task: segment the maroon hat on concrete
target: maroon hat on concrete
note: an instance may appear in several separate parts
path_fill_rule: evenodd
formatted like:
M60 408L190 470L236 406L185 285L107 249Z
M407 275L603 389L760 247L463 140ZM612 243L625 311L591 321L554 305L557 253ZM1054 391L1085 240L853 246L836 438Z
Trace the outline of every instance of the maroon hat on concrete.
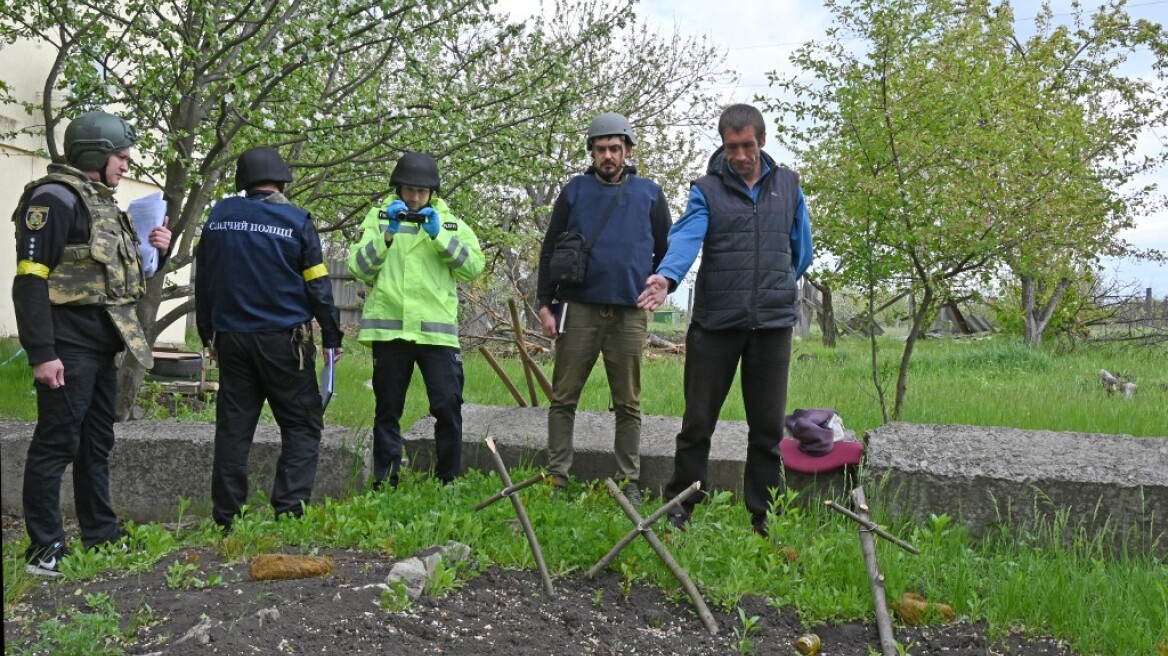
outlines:
M863 444L857 441L844 441L836 442L830 424L835 414L832 409L797 409L784 420L788 430L793 437L781 439L779 448L785 467L791 470L806 473L816 473L830 471L848 465L858 465L863 455Z

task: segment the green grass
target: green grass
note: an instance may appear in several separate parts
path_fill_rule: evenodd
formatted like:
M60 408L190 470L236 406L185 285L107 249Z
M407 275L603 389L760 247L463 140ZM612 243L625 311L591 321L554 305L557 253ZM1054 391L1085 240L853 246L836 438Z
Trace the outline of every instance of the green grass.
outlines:
M985 622L995 636L1016 630L1064 639L1078 652L1106 655L1151 654L1168 638L1168 567L1151 557L1110 551L1101 541L1082 534L1069 543L1059 538L1068 532L1058 521L1027 533L1013 533L1004 528L977 542L945 516L923 523L893 525L891 529L923 550L917 557L883 543L879 552L890 600L908 590L951 605L965 621ZM953 423L1154 436L1168 436L1168 354L1163 350L1090 346L1069 354L1029 350L1004 337L982 340L927 340L916 351L903 421ZM725 492L698 506L691 530L673 537L669 548L711 603L732 611L741 594L766 595L776 607L792 605L810 622L871 619L871 599L853 524L815 504L795 503L793 491L778 502L786 511L772 519L770 543L750 534L745 509ZM424 475L406 471L401 488L312 505L302 520L274 520L262 499L238 521L232 537L218 544L231 559L293 547L304 550L351 548L395 558L453 539L474 546L481 566L491 563L534 570L535 562L522 536L514 531L510 506L500 502L476 514L469 508L502 487L497 478L472 471L457 485L445 489ZM556 577L589 569L630 527L601 485L573 483L565 500L551 500L549 487L537 486L522 493L549 567ZM814 341L795 344L789 407L834 407L849 427L862 432L882 424L871 381L867 342L848 340L830 351ZM85 580L109 571L136 571L185 546L216 544L206 521L178 536L154 524L133 529L150 547L136 560L107 554L79 555L65 568L66 580ZM370 349L350 342L338 370L338 391L326 413L326 422L364 429L373 417ZM643 410L649 415L681 415L683 358L661 355L645 361ZM651 582L686 604L680 587L643 540L636 540L610 567L630 582ZM0 370L0 415L35 419L27 367L19 358ZM466 403L514 405L514 401L482 357L466 353ZM23 541L4 544L5 617L28 590L21 562ZM1101 367L1124 375L1141 385L1134 399L1106 395L1096 376ZM581 408L604 411L609 401L602 366L598 365L585 389ZM35 636L41 645L66 644L92 632L41 622ZM109 626L108 608L98 598L90 611L73 613L64 624ZM880 342L883 374L890 389L902 343L891 337ZM409 392L403 426L426 414L424 387L417 379ZM728 419L744 419L740 392L734 388L721 416ZM514 383L527 395L521 365L512 358L500 361ZM127 635L109 628L107 646L114 654ZM0 344L3 359L17 349L12 342ZM792 563L776 544L793 549L799 555ZM521 468L510 474L519 481L534 472ZM646 515L660 502L654 498L643 510ZM139 622L140 611L122 622Z
M976 544L946 517L936 517L930 522L889 527L922 550L918 557L882 542L878 548L889 600L908 590L951 605L964 621L985 622L994 637L1016 630L1066 639L1076 652L1108 655L1153 654L1168 622L1168 568L1147 557L1114 554L1086 538L1068 546L1049 536L1062 534L1057 526L1027 534L996 533ZM347 500L329 500L309 507L303 519L274 518L265 503L246 511L227 540L217 540L207 520L177 536L155 525L132 527L132 534L148 543L146 554L132 558L114 554L81 555L65 560L66 585L114 571L134 571L144 566L175 568L176 559L165 556L187 546L213 546L235 561L274 551L355 549L387 558L403 558L423 548L453 540L473 546L473 571L492 564L529 569L535 577L535 561L521 533L514 530L514 512L505 499L477 513L472 507L502 487L497 476L471 471L454 486L443 487L427 475L405 470L401 487L389 491L360 493ZM742 594L764 594L775 607L794 606L806 622L871 620L871 599L854 524L817 504L805 504L791 491L778 502L784 511L771 519L768 541L749 532L746 510L728 493L719 493L697 508L690 530L670 536L669 549L712 605L733 613ZM599 483L572 482L564 498L552 499L550 485L535 485L521 494L553 578L584 572L597 562L632 526ZM609 567L630 583L650 582L681 604L689 603L678 583L643 539L636 539ZM70 623L101 621L114 645L126 643L126 629L115 630L106 608L98 617L76 618L53 624L36 617L39 643L51 651L54 626L61 641L77 639ZM22 543L4 544L6 618L10 611L8 572L20 565ZM198 587L199 580L178 571L176 589ZM510 473L518 481L535 470L520 467ZM653 497L641 511L646 516L661 503ZM444 588L458 585L453 571Z
M1069 354L1030 350L1013 338L999 336L987 339L925 340L916 349L908 381L906 404L900 420L916 423L963 424L1147 436L1168 436L1168 349L1084 345ZM884 423L872 381L868 342L844 338L837 349L826 349L816 340L796 341L792 356L788 408L829 407L836 409L847 427L862 433ZM349 339L337 375L337 391L326 412L326 423L367 429L373 419L372 360L370 348ZM655 353L643 363L642 410L648 415L681 416L685 410L682 388L684 356ZM8 392L0 394L0 415L32 421L37 417L27 362L22 354L0 369L0 382ZM476 351L464 352L465 378L464 401L473 404L513 406L517 404L488 364ZM580 409L607 411L610 401L603 365L598 362L582 394ZM892 397L902 341L892 337L880 340L881 370L888 399ZM1107 394L1099 382L1098 369L1121 373L1141 386L1133 399ZM420 374L415 372L402 419L404 428L429 412ZM517 358L500 358L499 363L526 400L529 396L522 368ZM723 419L745 420L740 388L733 386L721 413ZM158 400L159 391L146 386L141 399L153 416L165 415ZM0 363L8 359L19 347L13 339L0 342ZM209 420L214 416L207 410L190 417L178 417ZM553 365L550 360L540 365L550 380ZM547 406L541 391L540 405Z
M1144 436L1168 436L1168 350L1109 346L1082 347L1069 355L1031 350L1011 338L998 337L974 340L926 340L917 348L909 378L906 405L900 420L916 423L985 425ZM826 349L817 341L797 341L793 350L787 408L830 407L836 409L847 427L863 433L884 423L872 381L868 342L845 338L838 349ZM372 359L368 348L352 342L338 368L338 391L326 413L326 422L356 427L369 426L373 416L373 393L364 386L371 379ZM649 415L682 416L684 357L665 354L646 359L643 369L642 411ZM464 353L466 380L464 400L474 404L512 406L517 404L483 358L475 352ZM580 409L607 411L610 401L603 365L598 362L581 396ZM880 341L882 375L889 400L893 394L902 341L890 337ZM1098 369L1120 372L1141 386L1133 399L1107 394L1098 380ZM403 427L428 413L421 375L416 371L403 418ZM740 388L733 386L721 413L723 419L745 420ZM499 358L500 364L525 398L529 398L521 364L514 358ZM541 365L550 380L552 362Z

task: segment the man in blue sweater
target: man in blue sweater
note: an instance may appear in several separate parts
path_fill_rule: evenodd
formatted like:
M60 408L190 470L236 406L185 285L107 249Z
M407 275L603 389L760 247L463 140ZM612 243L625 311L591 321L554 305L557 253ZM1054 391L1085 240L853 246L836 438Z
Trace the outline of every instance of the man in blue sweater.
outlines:
M660 185L639 177L629 161L636 140L630 122L620 114L608 113L597 116L587 130L587 147L593 162L585 173L570 180L556 200L540 255L537 292L544 335L557 340L548 423L548 467L558 491L566 487L573 454L574 417L580 395L599 355L603 354L615 415L615 438L616 480L625 482L625 493L631 502L639 505L640 384L642 354L648 326L647 310L653 310L661 301L639 303L647 281L666 253L671 216ZM599 230L587 254L587 267L583 281L575 284L557 284L548 272L557 239L569 229L589 237L599 225ZM559 311L552 310L555 300Z
M687 336L684 384L686 406L681 430L676 439L675 471L665 490L666 499L675 497L698 480L706 490L710 443L719 413L741 362L741 386L748 426L748 448L744 474L744 500L756 532L766 536L766 518L771 502L770 489L780 489L782 462L778 446L783 432L793 325L798 321L797 282L813 261L811 227L797 173L778 165L761 149L765 144L765 121L754 106L738 104L726 108L718 120L722 145L710 159L707 174L693 183L685 212L669 232L669 253L650 280L641 300L649 304L662 298L685 276L702 248L702 259L696 279L693 314ZM691 496L669 520L675 528L684 528L697 501Z

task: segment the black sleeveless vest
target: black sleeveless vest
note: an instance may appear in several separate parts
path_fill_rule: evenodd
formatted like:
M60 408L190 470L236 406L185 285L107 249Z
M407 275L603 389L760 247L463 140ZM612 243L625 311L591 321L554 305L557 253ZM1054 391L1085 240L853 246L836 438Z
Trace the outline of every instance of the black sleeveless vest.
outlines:
M791 327L798 321L796 281L793 270L790 237L794 225L799 189L798 174L788 169L779 167L763 153L771 169L761 180L756 204L743 183L729 172L724 158L717 156L712 160L708 174L694 182L705 197L709 211L709 221L696 282L692 322L706 330L747 329L767 329Z

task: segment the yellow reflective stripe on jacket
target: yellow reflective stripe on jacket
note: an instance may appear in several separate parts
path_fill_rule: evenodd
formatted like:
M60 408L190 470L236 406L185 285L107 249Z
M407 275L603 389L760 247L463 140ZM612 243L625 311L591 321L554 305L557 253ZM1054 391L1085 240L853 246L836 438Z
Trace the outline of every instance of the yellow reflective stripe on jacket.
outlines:
M404 325L402 320L384 319L362 318L360 321L360 329L402 330Z
M328 275L328 270L325 264L322 263L304 270L302 274L305 281L308 282L318 278L324 277Z
M422 321L420 324L420 329L422 332L443 334L458 336L458 326L454 324Z
M445 250L444 258L448 267L453 269L462 266L470 256L470 252L468 248L461 243L456 236L451 238Z
M33 275L43 279L47 279L51 271L46 265L41 264L28 260L20 260L17 266L17 275Z

